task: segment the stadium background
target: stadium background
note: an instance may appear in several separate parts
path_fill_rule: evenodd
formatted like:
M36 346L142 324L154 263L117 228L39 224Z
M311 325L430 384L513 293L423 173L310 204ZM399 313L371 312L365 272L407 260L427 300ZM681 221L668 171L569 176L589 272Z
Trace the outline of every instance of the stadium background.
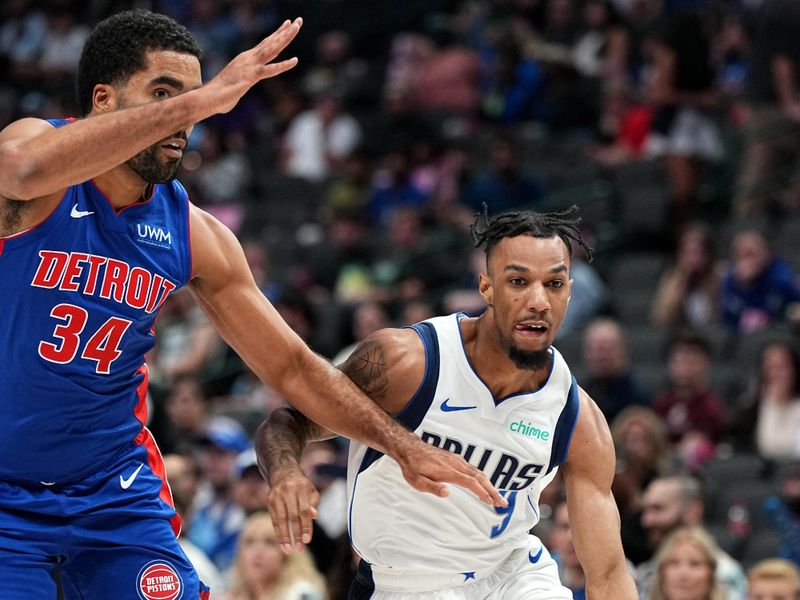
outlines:
M6 0L0 9L0 127L22 116L57 117L76 115L72 84L82 43L94 22L125 8L144 7L168 13L191 29L204 49L204 79L289 17L302 16L306 24L290 51L301 59L295 71L256 86L233 111L197 125L180 176L194 202L217 216L239 235L259 285L289 323L318 352L335 360L376 327L407 324L443 312L478 309L474 275L483 265L469 243L468 224L485 201L491 213L509 209L559 210L579 205L586 237L597 249L593 264L578 260L572 310L556 344L614 425L616 416L630 404L650 406L661 421L647 435L669 442L648 473L671 469L698 475L705 485L706 525L721 546L745 566L799 545L761 509L800 459L800 398L796 356L780 435L790 441L778 448L759 430L767 385L760 371L761 349L774 338L794 349L797 342L797 271L800 267L797 151L800 147L799 105L778 99L768 74L778 54L800 75L800 17L784 18L792 0L436 0L395 3L360 0L180 0L159 2ZM183 457L197 479L174 486L188 518L187 534L227 576L243 519L263 499L264 487L254 480L252 458L243 451L257 424L283 400L259 383L215 334L185 291L164 305L152 356L151 425L164 453ZM329 492L322 520L331 530L314 553L335 598L339 574L351 568L340 516L344 441L317 448L307 467ZM742 229L756 227L784 262L780 289L766 290L768 311L748 310L749 296L735 285L733 241ZM648 550L636 547L638 499L647 477L639 477L631 489L617 486L632 562L647 559ZM681 280L680 231L697 221L710 242L701 266ZM596 317L608 317L621 325L621 340L605 321L593 343L586 338L587 325ZM622 479L626 472L625 425L615 424ZM699 373L677 364L675 338ZM774 118L758 139L751 125L766 113ZM752 280L763 291L774 284L771 271ZM771 149L770 160L751 154L758 143Z

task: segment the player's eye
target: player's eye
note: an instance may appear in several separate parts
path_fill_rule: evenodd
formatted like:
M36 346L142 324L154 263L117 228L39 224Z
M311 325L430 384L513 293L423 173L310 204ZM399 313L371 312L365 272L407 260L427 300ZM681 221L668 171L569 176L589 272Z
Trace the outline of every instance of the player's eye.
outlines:
M517 286L519 286L524 285L525 281L523 278L512 278L510 281L512 285Z
M170 95L168 91L164 89L159 88L154 91L154 96L158 99L165 99L169 97Z
M551 282L550 281L550 286L554 288L562 288L564 284L565 283L561 280L555 280Z

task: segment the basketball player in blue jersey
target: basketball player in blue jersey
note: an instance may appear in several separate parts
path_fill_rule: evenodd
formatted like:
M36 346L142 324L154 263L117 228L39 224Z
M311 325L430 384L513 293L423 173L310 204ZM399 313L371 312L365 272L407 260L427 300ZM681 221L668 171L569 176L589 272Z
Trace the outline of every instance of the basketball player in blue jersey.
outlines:
M564 360L552 344L570 300L570 245L573 240L585 247L578 230L577 208L560 214L506 213L491 220L480 214L472 231L477 246L484 245L488 270L480 276L479 288L488 308L476 319L463 314L434 318L406 329L381 329L362 342L340 368L380 406L430 444L458 454L482 470L508 501L507 507L485 506L455 486L448 498L423 495L403 483L400 466L377 450L352 442L348 467L350 541L362 560L349 594L351 599L406 600L416 598L431 600L472 599L539 600L572 599L572 593L560 584L555 563L539 540L528 534L539 518L538 497L560 466L564 475L575 546L587 576L587 596L592 600L633 600L638 598L622 552L619 515L610 489L616 466L609 428L597 406L577 384ZM272 485L269 504L283 550L291 553L290 532L309 536L319 496L297 466L306 443L330 434L293 409L281 409L260 427L256 440L260 464Z
M153 325L159 308L172 291L186 284L222 335L260 377L317 422L387 452L399 461L411 485L423 491L447 495L446 481L461 483L490 504L503 502L483 475L464 460L425 444L376 407L346 377L308 349L258 291L236 238L212 217L190 204L185 191L174 179L193 124L212 115L229 111L254 84L294 67L296 59L272 62L297 34L302 21L287 22L253 48L237 56L212 80L202 85L198 46L187 30L169 18L145 11L132 11L113 16L95 27L82 53L78 77L79 102L84 118L71 120L22 119L0 131L0 346L5 349L0 369L0 597L7 600L106 599L172 600L205 597L209 594L178 547L174 532L179 528L159 451L146 427L147 368L143 357L153 346Z

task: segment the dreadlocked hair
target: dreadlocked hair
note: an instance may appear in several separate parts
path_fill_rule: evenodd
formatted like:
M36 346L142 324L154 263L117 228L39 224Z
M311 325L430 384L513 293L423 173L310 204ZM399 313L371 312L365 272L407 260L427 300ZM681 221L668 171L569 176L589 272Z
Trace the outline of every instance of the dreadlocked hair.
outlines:
M593 249L584 240L579 228L582 219L578 216L579 208L575 205L561 212L538 213L530 211L520 212L506 212L489 219L487 206L484 202L482 212L475 212L475 220L470 229L473 242L476 248L483 246L488 259L494 247L503 239L523 235L528 235L538 238L549 238L557 236L563 240L571 256L573 240L585 250L587 261L591 262L594 254Z

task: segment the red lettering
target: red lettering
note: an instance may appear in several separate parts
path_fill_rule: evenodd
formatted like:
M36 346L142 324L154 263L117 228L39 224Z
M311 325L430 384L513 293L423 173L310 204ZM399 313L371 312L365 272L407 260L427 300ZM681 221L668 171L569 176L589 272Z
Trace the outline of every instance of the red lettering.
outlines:
M123 302L125 291L125 285L128 278L130 268L127 263L117 260L108 258L101 288L100 297L108 299L113 297L116 302Z
M162 286L165 280L162 276L154 273L149 296L149 298L145 310L147 313L151 313L155 310L159 297Z
M139 309L143 308L146 304L152 277L148 271L139 267L134 267L130 273L130 278L128 282L126 294L126 300L127 304L134 308Z
M175 289L176 289L176 285L171 282L167 280L164 280L163 285L163 292L159 300L157 305L155 306L154 310L158 310L165 301L169 294Z
M94 294L99 273L99 267L107 262L108 258L94 255L89 255L88 262L89 260L89 269L85 288L83 293L90 295Z
M40 262L31 285L38 287L49 289L55 288L61 279L68 259L68 254L63 252L43 250L39 252Z
M87 262L89 255L87 254L75 252L70 254L68 262L65 268L62 282L59 289L67 291L78 291L79 287L79 283L75 281L75 278L79 277L83 270L83 266L79 263Z

